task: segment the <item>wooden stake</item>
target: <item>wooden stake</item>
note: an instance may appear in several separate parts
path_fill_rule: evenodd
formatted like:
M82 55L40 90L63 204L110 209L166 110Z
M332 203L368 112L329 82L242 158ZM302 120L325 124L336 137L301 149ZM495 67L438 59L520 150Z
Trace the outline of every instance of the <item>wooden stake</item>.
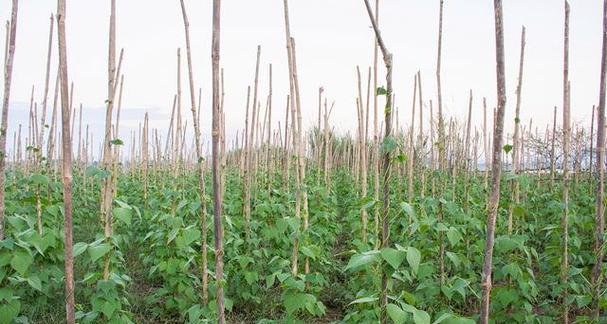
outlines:
M212 105L213 109L212 114L212 146L213 154L212 158L213 170L214 220L214 224L215 254L216 258L215 263L215 274L217 282L216 296L217 304L217 322L220 324L225 324L224 298L223 265L223 251L222 242L223 238L222 217L222 200L220 186L220 181L221 177L219 165L220 160L219 151L219 122L221 114L220 108L219 85L219 68L220 36L220 0L213 0L213 22L212 45Z
M597 182L596 199L595 232L595 249L596 261L593 270L592 280L593 294L593 299L592 303L593 311L593 319L598 322L600 314L600 308L599 301L603 289L602 284L603 273L602 273L604 254L604 226L605 228L604 213L605 208L604 199L605 156L605 98L607 78L607 0L603 4L603 33L601 59L600 90L599 99L597 129L596 160L597 164L596 173Z
M59 58L59 66L61 85L62 127L62 145L63 157L62 166L64 193L63 191L64 207L65 256L66 309L66 322L70 324L75 323L74 304L74 284L73 261L72 212L72 155L70 129L70 113L68 99L68 82L67 57L65 31L65 0L58 0L57 18L58 30Z
M13 66L15 50L18 6L18 0L12 0L12 5L10 29L9 36L7 40L8 48L5 65L4 86L1 122L0 131L0 241L4 240L4 225L5 203L5 179L6 157L6 135L8 127L8 115L10 96Z
M506 99L505 68L504 63L504 42L503 27L502 4L502 0L494 0L495 25L496 45L497 94L498 102L496 120L494 125L491 192L489 203L489 212L487 222L487 229L484 261L481 278L482 294L480 316L480 322L483 324L489 324L489 317L490 295L492 283L492 261L495 231L495 225L500 194L501 166L502 159L503 129L505 111Z

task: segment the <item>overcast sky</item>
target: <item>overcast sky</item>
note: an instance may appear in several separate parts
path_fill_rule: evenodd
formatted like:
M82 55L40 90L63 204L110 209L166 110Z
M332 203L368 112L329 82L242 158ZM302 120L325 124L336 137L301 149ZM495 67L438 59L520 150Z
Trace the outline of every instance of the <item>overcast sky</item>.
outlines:
M331 123L339 130L344 131L355 127L356 65L360 66L365 79L368 67L372 64L373 34L362 0L290 0L291 31L297 45L297 59L305 124L310 125L316 121L318 87L323 86L330 101L336 101ZM178 47L186 47L179 0L117 0L117 48L125 50L123 69L125 80L123 103L124 114L122 136L126 138L130 129L135 129L146 111L150 111L152 127L168 129L172 98L176 90L176 53ZM253 83L256 47L261 44L260 99L264 107L268 86L268 64L273 64L273 120L283 119L288 84L282 0L223 0L222 4L221 49L221 65L225 70L225 119L229 135L243 127L247 86ZM507 85L507 125L512 132L521 26L527 26L527 38L521 119L526 123L532 118L542 131L552 120L552 108L562 106L563 0L509 0L504 2L504 15ZM473 117L479 126L482 118L482 97L487 97L489 107L495 106L495 53L493 0L446 0L444 14L443 60L442 79L444 107L448 115L464 118L467 110L469 89L474 91ZM439 0L380 0L380 25L386 44L394 55L394 84L401 125L409 122L414 72L421 69L424 100L436 99L436 82L435 77ZM68 77L75 83L74 105L84 105L84 119L95 131L102 128L103 104L106 98L109 9L110 0L67 0ZM51 0L20 1L19 8L16 52L11 97L9 144L18 123L25 123L31 88L35 84L35 100L42 103L49 19L56 8L56 2ZM570 67L572 119L589 126L592 105L598 102L602 21L602 0L571 0ZM195 86L203 91L203 133L208 136L210 127L211 37L211 0L186 1L191 27ZM190 118L185 58L184 54L182 63L184 113ZM10 17L10 1L4 0L0 2L0 19L5 22ZM50 98L56 73L57 47L54 43ZM379 84L384 84L383 68Z

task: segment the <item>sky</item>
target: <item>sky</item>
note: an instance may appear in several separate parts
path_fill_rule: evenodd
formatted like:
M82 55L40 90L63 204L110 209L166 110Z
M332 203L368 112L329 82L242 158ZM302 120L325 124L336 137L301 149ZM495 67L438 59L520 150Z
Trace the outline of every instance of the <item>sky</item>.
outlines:
M291 35L295 38L304 125L310 127L316 123L318 88L322 86L327 99L335 104L330 122L339 132L354 130L357 122L355 113L357 91L356 66L360 66L364 85L368 68L373 62L373 34L363 0L290 0ZM117 49L125 51L122 69L125 81L122 103L121 137L127 142L131 130L136 130L146 111L150 113L150 126L166 131L169 123L173 96L176 92L177 48L185 49L184 27L178 0L117 0ZM247 86L253 85L257 45L261 46L259 97L263 108L268 91L268 65L273 64L273 127L284 123L284 109L288 92L288 77L282 0L223 0L221 10L221 64L225 72L225 118L227 134L231 138L244 126ZM561 121L562 91L564 2L557 0L504 0L504 15L507 105L507 131L512 133L522 25L526 26L526 42L521 111L521 121L527 125L530 119L542 131L552 120L553 107L558 106ZM445 0L442 61L443 106L446 114L463 120L467 114L469 90L473 91L473 120L476 126L482 126L482 98L486 97L489 108L495 107L496 98L495 48L493 0ZM414 73L421 71L426 123L429 116L428 103L437 97L435 73L438 25L439 0L380 0L380 27L385 43L394 56L394 87L400 125L410 124ZM89 124L97 139L101 139L107 87L108 34L110 1L68 0L66 24L69 80L74 83L74 105L83 105L83 123ZM35 87L34 100L42 105L50 15L56 10L56 1L37 0L19 2L17 39L9 115L9 150L18 124L26 125L31 89ZM598 102L602 21L602 0L572 0L570 20L570 68L572 121L590 127L592 105ZM190 22L195 88L202 88L202 135L208 140L211 126L211 35L212 1L185 0ZM182 56L183 111L190 120L189 99L185 55ZM55 33L52 57L50 103L57 69L57 47ZM11 1L1 0L0 5L0 22L10 18ZM383 67L378 77L380 86L385 84Z

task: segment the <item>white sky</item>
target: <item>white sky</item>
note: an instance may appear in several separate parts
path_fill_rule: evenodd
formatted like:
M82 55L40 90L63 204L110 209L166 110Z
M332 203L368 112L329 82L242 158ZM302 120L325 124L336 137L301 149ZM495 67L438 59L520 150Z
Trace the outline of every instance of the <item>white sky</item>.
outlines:
M367 69L372 63L373 37L363 0L290 0L291 32L296 39L298 68L305 124L310 125L316 122L318 86L323 86L330 101L336 100L331 122L341 131L355 128L356 65L360 65L365 85ZM123 68L125 83L123 102L124 116L122 134L123 138L142 120L144 111L150 111L152 127L168 128L172 98L176 90L176 48L186 46L179 0L117 0L117 49L125 48ZM227 129L230 134L243 127L247 85L253 84L256 46L262 45L259 97L264 108L268 88L267 65L273 63L274 83L273 120L284 119L284 109L288 86L282 0L226 0L222 2L221 64L225 71L225 109ZM507 109L508 127L513 125L521 25L528 28L521 116L525 124L531 117L541 130L552 120L552 107L562 105L563 0L509 0L504 2L508 104ZM474 91L474 119L479 126L482 116L482 97L486 96L491 109L495 102L495 72L493 0L445 0L442 78L444 105L447 114L463 119L467 111L469 88ZM380 23L385 42L394 55L394 84L401 125L410 120L413 74L419 69L422 74L424 99L436 101L435 75L439 0L380 0ZM69 79L75 83L74 105L83 104L85 121L95 130L101 129L107 77L107 37L110 1L67 0L67 34ZM9 147L17 123L25 124L31 87L36 86L35 101L42 102L47 40L50 14L55 10L56 2L49 0L20 1L15 62L11 96ZM592 105L598 101L602 20L602 0L571 0L570 67L572 118L589 126ZM210 74L211 1L188 1L186 5L190 20L196 88L203 88L203 132L208 135L210 126ZM185 55L182 55L183 112L190 118ZM10 1L4 0L0 2L0 21L10 19ZM56 71L57 49L53 46L52 89ZM381 86L385 77L380 73Z

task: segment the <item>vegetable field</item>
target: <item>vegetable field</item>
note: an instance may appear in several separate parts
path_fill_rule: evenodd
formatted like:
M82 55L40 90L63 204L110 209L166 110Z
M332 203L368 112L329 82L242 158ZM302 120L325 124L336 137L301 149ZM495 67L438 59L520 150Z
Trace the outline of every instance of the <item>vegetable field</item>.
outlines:
M181 9L186 43L177 53L177 87L170 118L163 129L151 127L147 112L130 138L118 138L123 87L123 50L116 50L115 0L111 0L105 129L98 147L81 112L72 101L66 49L66 0L57 0L57 10L50 20L44 100L30 106L28 124L7 135L12 69L16 48L18 0L12 0L12 19L7 23L0 151L0 323L404 323L427 324L508 323L602 323L607 321L604 273L605 78L607 70L607 4L605 0L603 44L600 79L600 97L588 125L571 122L569 66L569 4L564 1L562 106L548 110L553 123L538 126L520 117L524 92L526 29L521 29L516 95L508 98L515 110L506 112L506 96L502 0L494 0L497 103L490 103L469 91L468 114L460 118L445 115L441 90L443 0L439 0L436 76L413 76L411 120L399 119L394 103L391 44L397 39L382 39L378 1L359 0L373 33L374 55L368 68L356 67L356 103L338 108L322 86L313 105L314 124L304 125L297 65L297 49L290 29L288 0L276 2L284 8L285 56L288 66L289 93L272 93L272 65L260 65L261 46L257 48L255 72L242 113L238 117L224 114L224 78L220 58L221 0L213 0L212 81L208 86L213 106L203 115L192 64L204 59L191 55L187 0L174 1ZM336 131L333 109L351 109L358 126L348 133ZM225 119L244 118L246 126L230 138ZM201 137L202 120L213 120L210 144ZM424 82L437 84L438 93L423 93ZM56 76L48 64L58 60L59 70ZM474 124L472 115L481 113L481 124ZM504 126L504 120L514 120L512 130ZM50 55L57 46L58 58Z

